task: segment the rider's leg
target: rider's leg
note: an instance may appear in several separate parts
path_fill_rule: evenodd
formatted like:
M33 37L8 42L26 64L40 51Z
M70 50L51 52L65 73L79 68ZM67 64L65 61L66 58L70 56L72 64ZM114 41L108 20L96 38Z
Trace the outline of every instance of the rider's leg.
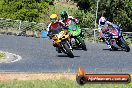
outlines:
M102 38L104 38L105 42L107 45L110 50L111 48L111 44L110 46L109 38L106 38L104 34L102 32Z
M53 45L54 47L58 47L58 46L53 39Z
M101 40L103 36L102 35L102 31L100 31L100 38Z
M109 41L107 40L105 40L105 42L107 45L110 50L111 48L111 46Z

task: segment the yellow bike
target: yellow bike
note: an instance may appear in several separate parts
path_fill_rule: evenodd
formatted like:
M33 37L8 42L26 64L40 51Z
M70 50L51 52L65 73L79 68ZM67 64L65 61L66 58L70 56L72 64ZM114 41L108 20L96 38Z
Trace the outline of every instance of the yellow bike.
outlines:
M52 38L53 42L56 47L58 47L58 49L59 49L64 53L68 55L69 57L73 58L74 56L72 52L72 49L70 41L71 41L70 35L67 30L65 30L61 28L57 28L52 30L52 36L53 34Z

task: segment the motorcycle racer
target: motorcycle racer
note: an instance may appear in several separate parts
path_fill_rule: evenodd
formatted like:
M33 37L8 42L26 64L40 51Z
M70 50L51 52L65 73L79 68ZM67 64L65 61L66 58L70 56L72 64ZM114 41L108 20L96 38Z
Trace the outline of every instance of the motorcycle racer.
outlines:
M48 25L47 30L48 32L47 37L48 35L51 40L53 36L53 32L56 28L57 30L57 27L61 27L62 28L63 27L64 29L64 24L62 22L58 21L58 17L57 14L52 14L50 17L50 21L52 22ZM54 40L53 42L53 46L57 48L55 49L59 52L57 53L61 53L61 52L56 46L54 43Z
M77 18L73 18L73 17L68 15L66 11L62 11L60 14L62 22L64 23L68 30L68 31L71 35L71 42L72 48L81 48L86 51L87 50L84 40L83 41L84 35L80 27L81 26L76 25L80 22L79 21Z
M115 28L119 29L120 28L116 25L106 20L106 18L102 16L99 20L99 24L98 27L100 34L100 39L104 39L109 49L111 49L111 44L110 46L109 40L105 39L108 38L110 36L105 36L105 34L109 35L109 29L110 31L109 27Z
M50 16L50 21L52 22L48 25L47 29L49 38L51 39L52 37L52 30L53 30L58 27L64 27L64 24L60 21L58 21L58 17L57 14L53 14Z
M66 11L62 11L60 14L61 18L61 20L64 24L65 23L66 26L68 26L68 21L69 23L71 19L72 20L77 23L79 23L79 20L73 17L74 16L69 16L67 12Z

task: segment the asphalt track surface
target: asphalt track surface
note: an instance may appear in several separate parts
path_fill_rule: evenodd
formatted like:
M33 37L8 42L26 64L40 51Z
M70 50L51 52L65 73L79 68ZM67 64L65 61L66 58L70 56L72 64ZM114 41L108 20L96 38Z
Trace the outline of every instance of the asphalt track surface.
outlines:
M0 63L0 72L76 72L78 67L78 66L82 66L88 73L113 73L132 73L132 46L130 52L121 51L109 51L106 45L105 44L86 42L86 43L88 51L78 50L74 50L73 52L75 56L74 58L70 58L66 55L62 53L57 53L55 49L52 45L52 41L47 38L38 38L17 36L5 35L0 35L0 50L5 51L12 53L14 53L19 55L23 58L21 60L16 62L10 63Z

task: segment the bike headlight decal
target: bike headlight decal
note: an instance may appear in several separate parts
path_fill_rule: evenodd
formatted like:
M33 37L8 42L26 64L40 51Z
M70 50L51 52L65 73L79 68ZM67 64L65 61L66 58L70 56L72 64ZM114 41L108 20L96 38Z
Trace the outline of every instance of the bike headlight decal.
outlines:
M74 26L73 28L74 32L76 30L76 26Z
M60 34L59 33L58 38L61 38L62 36L62 34Z
M55 39L59 38L57 37L59 36L55 35Z
M118 36L113 36L113 38L118 38Z
M62 31L60 34L59 32L58 38L61 38L62 37L64 33Z

